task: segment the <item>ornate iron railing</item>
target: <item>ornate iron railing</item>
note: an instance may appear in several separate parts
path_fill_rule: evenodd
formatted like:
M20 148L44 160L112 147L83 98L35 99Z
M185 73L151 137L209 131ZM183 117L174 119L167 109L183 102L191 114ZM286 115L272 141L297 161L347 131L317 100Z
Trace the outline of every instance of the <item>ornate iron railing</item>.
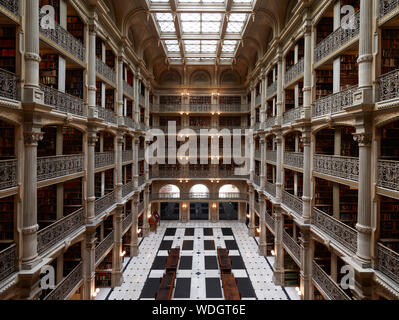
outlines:
M276 123L276 117L268 117L265 122L265 128L269 128L273 127Z
M95 169L100 168L112 165L115 163L115 155L114 151L108 151L106 152L96 152L95 155Z
M244 200L244 201L248 199L248 195L245 193L153 193L150 197L151 201L168 200L180 200L185 201L202 199L200 200L213 200L217 201L218 200L222 201L237 200Z
M277 151L275 150L266 150L266 160L269 161L276 162L277 160Z
M303 160L304 156L303 153L297 152L288 152L286 151L285 150L283 159L284 165L287 165L298 168L303 168Z
M331 300L351 300L350 298L328 274L313 260L312 267L312 278L318 286L327 296Z
M399 254L383 245L381 243L377 243L377 252L376 269L380 271L385 275L394 281L399 284Z
M17 186L17 160L0 160L0 190L10 188Z
M124 116L124 124L130 128L133 129L137 128L136 127L136 125L134 121L131 117Z
M379 17L382 18L390 13L396 9L398 9L399 7L399 0L380 0L379 9Z
M255 158L261 159L261 150L259 149L255 149Z
M18 100L18 88L17 83L18 81L18 77L14 74L2 69L0 69L0 96L3 97L15 100Z
M289 84L289 83L300 75L304 73L304 58L302 58L286 72L285 73L285 84Z
M234 170L224 170L220 167L219 170L214 171L210 170L201 169L193 170L195 169L189 170L179 169L175 170L161 169L158 170L157 174L151 173L150 178L180 178L184 179L195 178L231 178L248 179L250 175L240 175L236 174Z
M390 72L383 75L378 78L378 99L379 101L383 101L392 99L397 98L399 97L399 69Z
M19 1L17 0L0 0L0 6L1 6L5 8L12 13L17 16L19 15Z
M84 101L81 99L64 92L59 91L50 87L44 85L40 85L41 90L44 92L44 103L50 106L54 107L55 110L67 113L69 113L81 116L86 116L84 105Z
M54 22L56 27L52 28L44 29L40 27L40 33L50 40L54 42L63 49L76 58L83 62L86 61L86 50L83 44L71 34L56 22Z
M105 63L103 61L96 57L96 72L98 73L110 81L115 84L116 82L116 72L110 67Z
M114 231L111 231L100 243L99 242L95 248L95 263L97 264L108 250L111 248L114 243Z
M254 183L258 186L260 186L260 176L259 176L255 174L254 177Z
M84 169L84 154L76 154L74 155L63 155L57 156L43 157L37 158L37 181L42 181L64 176L70 175L76 173L82 172Z
M300 262L300 246L284 229L283 232L283 243L286 247L293 255L296 259L299 264Z
M100 198L95 200L94 206L95 214L97 217L99 215L116 203L114 190Z
M274 232L275 225L275 221L273 217L268 213L266 211L265 217L265 221L266 223L269 227Z
M123 219L122 224L122 229L123 233L126 232L128 228L131 224L133 220L133 214L131 212Z
M292 210L300 215L302 214L303 208L303 202L302 200L286 191L284 191L283 196L283 204L285 205Z
M84 208L80 208L80 209L59 220L43 229L38 231L37 235L37 239L38 253L40 254L44 252L48 249L55 245L72 233L81 227L84 223Z
M301 117L302 106L297 108L294 108L288 111L283 114L283 124L285 124L293 122L300 119Z
M357 231L331 216L316 208L313 208L312 224L325 233L333 239L339 243L343 245L352 252L355 253L357 249Z
M312 112L312 117L318 117L326 115L340 113L338 112L344 111L345 107L349 107L349 106L353 105L353 97L354 93L357 88L357 86L352 87L337 93L329 95L315 101L314 106Z
M143 159L144 158L145 150L143 149L138 149L138 157L139 159Z
M145 106L145 96L144 96L140 94L139 95L139 103L143 106Z
M205 113L213 112L217 113L218 112L248 112L250 109L249 105L245 104L186 104L173 104L169 105L161 104L151 104L151 111L156 112L207 112Z
M359 169L359 159L354 157L348 157L328 155L323 155L315 154L313 158L313 170L316 172L346 179L354 181L358 181Z
M0 281L17 271L17 258L18 260L17 253L16 244L12 244L12 245L5 249L1 251L0 252Z
M314 58L316 63L329 56L353 39L359 34L360 26L360 11L357 11L354 16L349 19L355 23L353 28L350 26L346 28L340 27L324 39L318 44L314 50Z
M144 184L145 182L145 176L143 175L139 176L138 177L138 186L140 186Z
M124 197L131 193L134 189L134 187L132 181L131 181L127 183L122 186L122 197Z
M267 181L266 180L265 189L266 191L274 197L276 197L276 185Z
M126 162L133 161L133 150L123 150L122 153L122 162Z
M83 279L83 262L80 262L65 278L61 280L61 282L57 285L55 289L48 294L43 300L65 300L80 283Z
M136 213L140 214L144 209L144 202L141 202L139 203L137 209L138 207L138 212Z
M254 203L254 208L256 212L260 215L261 214L260 209L260 203L256 201L252 202Z
M277 93L277 81L274 82L270 85L267 87L266 91L266 95L268 98L272 96Z
M261 103L261 95L260 93L257 97L256 95L255 102L255 106L259 106Z
M383 160L378 160L378 165L377 186L393 190L399 191L399 161Z
M117 122L117 120L115 112L109 109L97 106L98 118L104 120L104 121L116 124Z
M134 90L133 86L131 86L128 82L124 81L123 82L123 89L124 93L125 93L131 96L132 97L134 97Z

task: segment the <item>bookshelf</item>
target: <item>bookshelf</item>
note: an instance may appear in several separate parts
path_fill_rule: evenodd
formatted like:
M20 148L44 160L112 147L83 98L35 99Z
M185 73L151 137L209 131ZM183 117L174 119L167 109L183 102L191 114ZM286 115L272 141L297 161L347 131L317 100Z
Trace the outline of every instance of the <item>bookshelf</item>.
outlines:
M290 255L284 250L284 285L287 286L295 286L295 287L299 286L299 275L300 269L292 259Z
M43 138L38 144L37 153L37 157L53 156L56 155L56 140L57 128L53 126L46 126L42 128L42 132L44 132Z
M140 122L143 123L144 123L145 117L145 108L140 107Z
M356 142L353 138L353 133L355 133L355 128L353 127L342 127L341 130L341 156L356 157L360 156L359 155L359 150L358 146Z
M83 148L82 147L82 133L76 129L69 127L64 126L63 129L63 154L67 155L70 154L77 154L82 153Z
M330 215L334 214L333 213L333 193L332 189L333 187L333 183L329 181L323 179L317 178L315 178L316 185L315 190L315 207L320 210Z
M211 96L190 96L189 100L189 104L192 105L198 105L207 104L211 104Z
M241 117L239 116L221 116L219 119L219 126L224 127L230 126L237 127L241 127Z
M109 67L114 68L115 66L115 56L112 51L113 50L106 50L106 63Z
M325 96L329 95L333 93L333 71L331 70L316 70L316 100L320 99Z
M79 242L68 248L68 250L64 253L63 258L63 263L64 261L63 268L63 275L64 277L68 275L79 263L81 260L81 242Z
M176 126L180 126L181 124L181 117L179 116L160 116L159 120L160 126L168 126L168 121L174 121L176 122Z
M241 96L219 96L219 104L224 105L240 105L241 103Z
M102 50L103 42L101 38L97 37L96 38L96 54L97 58L101 60L102 62Z
M105 237L112 232L113 228L113 215L109 215L104 222L104 237Z
M57 220L56 216L57 208L57 186L58 185L55 184L37 189L37 202L38 211L37 209L38 215L38 223L41 229L53 223Z
M314 252L318 254L314 257L315 262L329 275L331 274L331 254L329 250L322 244L316 241L314 243Z
M96 106L100 106L101 108L102 104L102 82L100 81L96 81Z
M340 90L344 90L350 87L358 84L358 67L357 60L358 56L356 55L341 55L340 60Z
M67 31L70 33L77 39L81 42L84 43L84 25L78 16L68 16L67 19Z
M317 44L321 42L324 39L330 34L333 32L333 18L331 17L323 17L317 25Z
M0 160L5 160L15 158L15 131L14 126L4 121L0 121Z
M15 26L8 26L2 25L0 28L0 68L8 71L14 73L16 72L16 30Z
M290 110L295 108L295 91L290 89L286 89L285 92L285 112L289 111Z
M380 208L380 237L379 241L384 245L397 252L399 252L399 200L382 196L381 195Z
M285 62L286 67L286 71L287 71L295 64L294 61L295 61L294 58L294 50L289 50L291 51L287 54Z
M74 212L82 207L83 200L82 197L82 178L79 178L75 179L64 182L64 216L66 216Z
M81 99L83 99L83 70L73 69L68 69L66 73L65 90L68 94L72 95Z
M189 124L190 126L203 127L207 127L211 126L211 117L203 116L191 116L189 120Z
M105 257L101 263L100 263L96 269L95 278L95 286L98 288L104 288L111 287L112 262L112 254L113 250L111 250Z
M348 186L340 184L340 221L353 228L355 227L357 220L357 210L358 200L357 189L352 189Z
M42 54L41 56L40 67L40 82L45 85L56 89L58 88L58 55L54 54Z
M382 39L381 48L382 46L381 55L381 74L384 74L390 72L399 68L399 29L382 29L382 36L381 34Z
M112 169L110 169L105 171L105 194L107 194L113 191L114 189L114 170Z
M130 252L131 234L131 228L129 228L127 232L123 235L122 240L122 251L125 251L126 253L126 255L124 255L128 257L130 256Z
M286 169L284 169L284 190L290 193L290 194L294 194L294 172L290 170Z
M159 99L161 105L181 105L182 101L182 97L180 96L174 96L170 95L172 96L160 96Z
M114 111L115 107L115 94L114 89L106 89L105 92L105 108L110 110L113 111Z
M379 158L389 160L399 160L399 121L395 121L385 126L381 130L381 154Z
M316 148L315 152L316 154L320 154L333 155L334 153L334 130L332 129L322 129L316 136Z
M14 196L8 196L10 197L1 198L0 201L0 252L3 248L3 244L9 243L13 242L14 238Z

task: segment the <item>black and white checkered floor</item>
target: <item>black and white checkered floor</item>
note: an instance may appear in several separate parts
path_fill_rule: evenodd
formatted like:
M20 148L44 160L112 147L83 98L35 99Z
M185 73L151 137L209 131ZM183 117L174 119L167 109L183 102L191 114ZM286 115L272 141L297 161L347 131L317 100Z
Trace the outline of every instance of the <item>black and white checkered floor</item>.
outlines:
M248 230L245 224L235 221L229 221L216 223L197 221L186 223L162 221L156 233L152 233L141 242L139 256L125 259L124 281L121 287L117 287L112 290L108 289L102 289L96 299L124 300L133 299L153 299L165 270L165 265L168 254L168 249L180 246L181 251L178 269L176 275L175 289L173 295L174 300L182 299L199 300L213 299L212 300L224 299L216 250L218 246L229 249L229 254L232 264L232 272L237 279L238 287L243 300L257 299L268 300L278 300L297 299L295 290L286 290L279 286L275 286L272 281L271 261L258 255L256 242L254 238L248 236Z

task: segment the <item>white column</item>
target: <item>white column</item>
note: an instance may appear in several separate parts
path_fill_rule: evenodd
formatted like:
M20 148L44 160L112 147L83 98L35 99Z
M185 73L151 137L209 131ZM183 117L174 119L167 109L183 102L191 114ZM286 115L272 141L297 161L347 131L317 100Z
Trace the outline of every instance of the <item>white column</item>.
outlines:
M260 256L267 256L266 234L265 216L266 212L266 198L262 195L261 194L260 205L260 224L259 243L259 247L258 252Z
M86 218L88 223L92 222L95 218L95 207L94 209L95 196L95 146L98 139L96 131L94 127L88 127L88 139L87 137L88 144L87 151L88 149L87 160L87 199Z
M339 55L333 62L333 93L336 93L340 91L340 61L341 57ZM333 24L334 31L338 29L341 25L341 8L340 1L336 1L334 5L334 9Z
M112 263L111 284L112 288L113 287L122 285L123 279L123 272L122 274L123 265L122 261L123 257L121 256L122 250L122 231L123 209L123 205L118 205L116 212L113 218L114 243Z
M131 208L132 214L132 225L130 230L131 234L130 252L130 256L133 257L133 256L137 256L139 252L138 237L138 198L137 194L133 197L132 202Z
M96 108L96 43L97 23L95 19L93 19L89 25L89 30L88 53L88 104L89 108Z

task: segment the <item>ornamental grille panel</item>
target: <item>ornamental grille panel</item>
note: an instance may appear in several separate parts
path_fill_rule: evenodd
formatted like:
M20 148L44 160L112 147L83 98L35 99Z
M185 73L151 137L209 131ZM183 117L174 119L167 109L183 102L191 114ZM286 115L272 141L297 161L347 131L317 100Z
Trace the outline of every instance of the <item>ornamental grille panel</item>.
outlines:
M323 292L327 295L330 300L351 300L349 296L341 289L337 283L333 281L331 277L313 260L312 267L312 278L313 280Z
M357 90L357 86L355 86L340 92L326 96L322 98L315 101L314 106L312 112L312 117L318 117L327 115L334 114L344 111L346 107L353 105L353 96L355 91Z
M258 186L260 186L260 176L256 175L254 175L254 183Z
M123 150L122 153L122 162L126 162L133 161L133 150Z
M98 58L96 58L96 72L111 82L115 84L116 82L116 72L105 63L101 60Z
M17 85L18 77L14 74L2 69L0 69L0 96L3 97L15 100L19 100L18 93L18 89Z
M117 122L116 114L112 110L97 106L96 109L98 114L98 118L111 123L116 124Z
M114 231L111 231L95 248L95 263L97 264L109 249L113 246L114 242Z
M97 217L99 215L116 203L114 191L113 191L109 193L100 198L95 200L94 206L95 214Z
M37 239L38 253L40 254L44 252L67 237L67 236L75 231L84 224L84 208L81 208L73 213L59 220L47 227L43 229L38 231L37 235Z
M17 160L1 160L0 163L0 190L10 188L17 186Z
M394 10L399 8L399 0L380 0L379 9L380 9L379 13L379 17L381 18L390 13Z
M277 151L275 150L266 150L266 160L269 161L276 162L277 160Z
M301 215L303 210L303 202L302 200L286 191L284 191L283 196L283 204L295 212Z
M76 173L83 172L84 166L84 157L81 153L76 155L66 155L45 157L37 158L37 181L42 181L64 176L70 175Z
M260 206L259 202L254 201L254 208L257 213L258 211L258 214L261 214L260 210Z
M138 212L136 213L140 214L144 209L144 202L141 202L139 203L137 209L138 207Z
M83 44L71 34L57 23L54 20L55 26L54 28L45 29L41 28L41 25L39 21L40 33L50 40L56 43L60 47L76 58L83 62L86 61L86 50ZM44 17L40 14L40 18Z
M133 129L136 127L135 124L134 120L132 118L124 116L123 118L124 120L124 125L125 125Z
M283 242L287 249L290 251L297 261L296 262L300 264L300 246L284 229L283 232Z
M320 42L314 50L314 55L315 63L320 61L329 56L353 39L359 34L360 18L360 11L357 11L354 15L354 28L345 28L345 29L341 27L332 33Z
M276 123L276 117L269 117L271 118L267 118L265 122L265 128L269 128L273 127Z
M270 86L268 86L266 90L266 95L268 99L270 97L277 93L277 81L273 82Z
M95 155L95 167L96 169L112 165L114 165L115 160L115 156L114 151L109 151L105 152L96 152Z
M265 187L266 191L271 195L274 197L276 197L276 185L267 181Z
M338 177L354 181L358 181L359 171L359 159L352 157L335 156L329 155L321 155L317 154L313 156L313 170L318 173L326 174L331 176Z
M295 108L288 111L283 114L283 124L285 124L293 122L297 120L301 119L301 115L302 107L297 107L299 108Z
M269 214L266 211L265 217L265 221L267 225L268 225L270 230L274 230L273 231L274 234L275 225L275 221L273 217Z
M11 246L5 249L0 252L0 281L4 279L13 273L17 271L17 253L16 246L17 245L13 244Z
M145 176L138 176L138 186L140 186L144 184L145 182Z
M123 89L124 93L128 94L129 96L133 98L134 96L134 89L128 82L124 81L123 82Z
M126 184L122 186L122 197L124 197L131 193L134 189L133 182L131 181Z
M132 223L133 219L133 215L134 214L130 213L123 219L122 224L122 229L123 233L125 233Z
M378 173L377 177L378 181L378 186L381 187L397 191L399 191L399 161L383 160L378 160Z
M333 239L344 246L348 249L353 253L355 253L357 249L357 231L338 220L330 216L317 208L313 208L312 224L325 233Z
M244 193L155 193L150 195L151 201L166 200L184 200L182 201L189 200L195 200L199 199L204 200L244 200L248 200L248 195Z
M397 98L399 97L399 70L395 70L390 72L389 72L378 78L378 101L383 101L392 99Z
M53 107L55 110L76 115L82 116L86 116L84 105L84 101L81 99L66 93L65 93L44 85L40 85L41 90L44 92L44 103L48 105Z
M0 6L4 7L5 8L12 13L17 16L18 16L19 7L18 5L19 1L17 0L0 0Z
M381 244L382 243L377 243L377 254L376 269L380 271L385 275L394 281L399 285L399 254Z
M303 168L303 153L291 152L284 152L284 165L287 165L298 168Z
M255 106L257 106L261 104L261 95L257 95L259 96L256 96L255 101Z
M57 285L55 289L48 294L43 300L65 300L80 283L83 278L83 264L82 261Z
M304 73L304 58L301 58L298 62L289 69L285 74L285 83L286 85L299 76Z

